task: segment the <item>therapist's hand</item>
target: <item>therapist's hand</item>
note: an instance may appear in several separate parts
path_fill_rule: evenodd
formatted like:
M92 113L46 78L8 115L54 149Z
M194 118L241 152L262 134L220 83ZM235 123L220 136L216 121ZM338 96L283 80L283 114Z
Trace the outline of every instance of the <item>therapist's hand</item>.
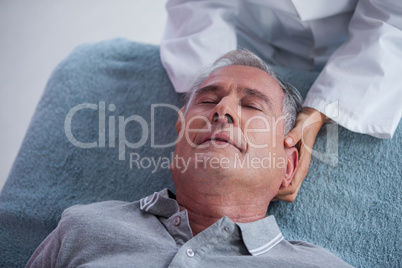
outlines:
M288 187L279 191L273 200L280 200L288 202L294 202L302 183L307 174L311 158L311 152L317 135L320 129L325 122L326 116L313 108L305 107L302 112L297 115L295 127L285 136L285 146L290 147L297 145L299 152L299 163L292 181Z

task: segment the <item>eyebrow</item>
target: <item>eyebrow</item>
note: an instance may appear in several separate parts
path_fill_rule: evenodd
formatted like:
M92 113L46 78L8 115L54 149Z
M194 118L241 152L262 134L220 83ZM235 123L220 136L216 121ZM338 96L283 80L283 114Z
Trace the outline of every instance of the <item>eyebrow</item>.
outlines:
M206 86L202 88L197 89L195 92L194 96L197 97L199 95L210 92L215 92L220 90L221 88L219 86L215 85L208 85L210 86Z
M241 89L237 89L238 94L240 92L245 94L246 96L250 96L255 97L262 100L268 107L271 107L273 103L269 97L257 90L248 88L239 88ZM195 93L195 97L196 97L202 94L212 92L216 92L222 90L222 88L218 85L211 85L201 88L199 88Z

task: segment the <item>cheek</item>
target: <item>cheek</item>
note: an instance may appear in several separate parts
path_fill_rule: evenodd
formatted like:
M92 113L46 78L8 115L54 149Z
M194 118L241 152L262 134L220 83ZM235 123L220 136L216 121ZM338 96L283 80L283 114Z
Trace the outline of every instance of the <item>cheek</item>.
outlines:
M246 120L242 120L242 128L245 136L249 143L249 146L257 145L262 146L269 146L272 142L272 131L271 122L265 118L261 116L254 116L249 118Z
M205 124L206 126L209 122L208 123L208 119L206 116L202 116L198 115L193 117L188 120L186 120L186 126L187 131L192 130L196 130L205 128Z
M260 155L265 156L270 152L282 153L283 149L283 131L279 130L280 125L275 125L271 122L266 120L255 120L244 126L244 133L248 141L249 149L254 150L256 154Z
M191 139L195 137L200 131L211 131L211 125L209 121L207 116L200 113L196 113L192 112L191 114L189 113L186 117L184 128L185 132L183 136L188 137Z

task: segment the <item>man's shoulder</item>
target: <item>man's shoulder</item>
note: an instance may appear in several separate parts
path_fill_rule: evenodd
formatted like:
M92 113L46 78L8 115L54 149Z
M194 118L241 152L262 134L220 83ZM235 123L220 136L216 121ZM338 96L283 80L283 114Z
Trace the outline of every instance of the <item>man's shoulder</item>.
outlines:
M315 264L321 264L327 267L352 267L337 256L326 249L320 246L315 245L304 241L295 240L291 241L285 241L291 249L290 251L294 253L297 256L299 256L299 261L306 261L306 263Z
M110 221L114 221L120 219L126 220L130 220L133 218L138 218L141 213L139 206L139 201L131 202L122 201L114 200L105 201L88 204L81 204L72 206L68 208L63 212L59 224L60 227L66 226L69 230L73 226L81 227L87 225L95 225L98 223L106 224Z
M62 217L78 214L84 215L89 213L97 215L101 213L115 212L126 211L131 211L139 209L139 201L130 202L117 200L107 200L109 201L104 201L87 204L80 204L74 205L68 208L63 212Z
M105 227L109 226L115 227L117 222L130 224L134 222L138 225L143 221L145 226L149 225L151 221L155 221L156 217L164 213L153 213L156 211L150 211L150 207L154 205L158 200L163 203L166 203L170 198L170 193L168 189L164 189L159 192L155 193L140 200L131 202L115 200L105 201L88 204L75 205L68 208L63 212L58 226L62 228L65 227L69 229L73 226L81 227L96 226L101 225ZM162 209L166 210L167 208L164 204Z

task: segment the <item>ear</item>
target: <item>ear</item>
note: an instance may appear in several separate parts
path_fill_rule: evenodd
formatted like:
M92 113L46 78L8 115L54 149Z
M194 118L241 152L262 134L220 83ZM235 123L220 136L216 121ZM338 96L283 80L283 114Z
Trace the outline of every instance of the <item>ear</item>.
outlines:
M178 118L176 124L176 129L178 136L181 130L182 130L184 119L184 111L185 107L184 106L179 110L178 114Z
M292 180L297 168L298 164L298 150L294 147L289 148L285 147L286 163L286 170L283 181L282 182L280 188L280 190L285 188L288 187Z

